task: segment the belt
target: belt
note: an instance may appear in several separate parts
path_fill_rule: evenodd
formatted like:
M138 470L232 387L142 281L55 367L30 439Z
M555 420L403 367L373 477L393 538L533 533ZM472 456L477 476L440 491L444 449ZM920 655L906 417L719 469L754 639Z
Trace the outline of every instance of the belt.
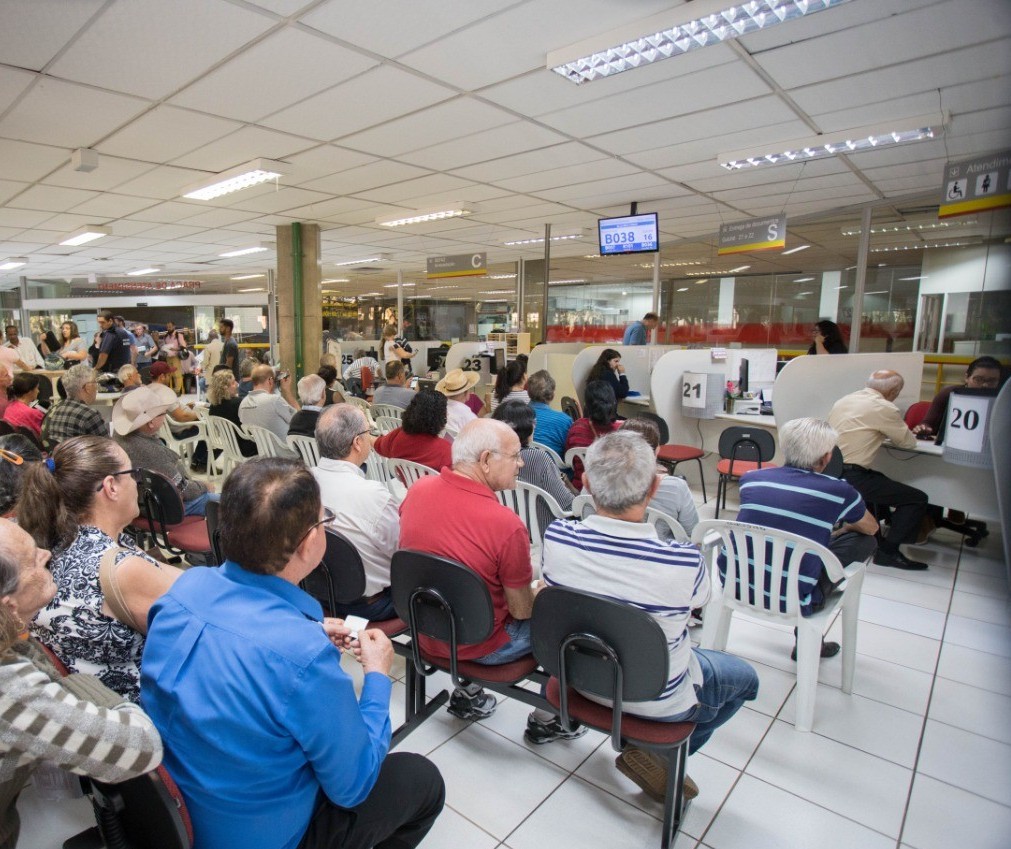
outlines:
M369 597L365 597L362 599L362 603L369 604L375 603L386 596L388 590L383 590Z
M857 464L851 464L843 463L841 468L845 471L849 470L853 470L870 471L867 468Z

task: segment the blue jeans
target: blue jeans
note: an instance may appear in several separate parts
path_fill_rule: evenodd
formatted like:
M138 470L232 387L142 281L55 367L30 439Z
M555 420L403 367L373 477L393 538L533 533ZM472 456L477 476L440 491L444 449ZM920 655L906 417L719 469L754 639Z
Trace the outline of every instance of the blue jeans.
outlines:
M758 694L759 680L756 672L747 662L731 654L712 650L692 649L702 668L703 683L701 687L696 686L696 693L699 703L690 710L662 719L669 722L692 721L697 725L689 744L689 755L701 748L717 728L729 720L746 701L754 700Z
M503 627L511 640L491 653L472 661L484 665L499 665L510 663L532 652L531 639L530 620L512 620Z
M377 621L382 621L396 618L397 614L392 601L389 588L387 588L380 597L370 603L361 602L344 605L337 605L332 613L335 617L344 619L352 615L367 618L370 622Z
M212 501L216 502L220 500L220 494L207 492L190 501L184 502L184 511L186 516L204 516L207 502Z

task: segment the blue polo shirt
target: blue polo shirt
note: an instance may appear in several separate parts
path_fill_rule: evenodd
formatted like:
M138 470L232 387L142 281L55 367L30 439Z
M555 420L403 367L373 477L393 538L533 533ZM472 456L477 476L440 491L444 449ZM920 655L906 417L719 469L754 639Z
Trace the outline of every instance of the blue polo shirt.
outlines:
M826 547L830 546L832 529L839 522L854 523L864 517L865 505L859 493L846 481L808 470L785 466L751 471L742 476L740 487L740 509L736 521L769 527L803 536ZM817 584L822 569L821 560L809 554L804 557L801 564L798 592L802 615L811 614L813 606L825 600ZM767 567L763 587L766 596L770 593L769 579L770 571ZM781 610L786 600L785 583L780 589ZM725 572L725 560L721 554L719 561L721 580ZM755 587L753 579L749 583L749 593L753 595Z
M181 789L194 825L196 849L295 849L305 833L321 792L337 805L350 808L362 802L372 789L390 744L390 679L381 673L366 674L360 701L356 698L350 677L341 670L339 653L323 632L321 606L299 588L282 578L249 573L232 561L220 568L191 568L152 606L143 660L141 703L163 737L166 767Z
M646 345L648 341L647 331L645 326L642 321L635 321L626 328L623 337L623 345Z
M570 428L573 423L572 419L565 413L555 410L543 402L531 402L529 406L534 410L536 418L533 440L552 449L560 456L564 456L566 439Z

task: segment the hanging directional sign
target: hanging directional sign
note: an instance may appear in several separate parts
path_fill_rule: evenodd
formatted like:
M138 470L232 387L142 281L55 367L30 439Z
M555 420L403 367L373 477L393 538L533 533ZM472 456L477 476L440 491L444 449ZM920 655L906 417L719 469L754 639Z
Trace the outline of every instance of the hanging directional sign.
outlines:
M728 223L720 226L718 255L724 255L781 248L785 247L786 227L787 220L785 215Z
M945 167L938 217L943 218L996 209L1011 206L1011 149L1002 152L955 163L948 162Z
M486 253L427 257L427 279L435 279L468 276L482 276L487 273L487 264Z

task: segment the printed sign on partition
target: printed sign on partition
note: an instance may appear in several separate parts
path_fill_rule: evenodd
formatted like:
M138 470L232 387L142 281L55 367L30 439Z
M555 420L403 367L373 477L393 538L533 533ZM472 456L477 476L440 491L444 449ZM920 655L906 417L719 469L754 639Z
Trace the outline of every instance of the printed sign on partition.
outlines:
M695 409L704 409L706 405L708 373L684 372L682 377L681 398L682 408Z
M970 452L979 452L983 450L987 419L990 405L993 399L987 396L976 396L953 393L949 401L944 441L947 448Z
M1011 149L1001 152L956 163L947 163L945 167L938 217L945 218L1011 206Z

